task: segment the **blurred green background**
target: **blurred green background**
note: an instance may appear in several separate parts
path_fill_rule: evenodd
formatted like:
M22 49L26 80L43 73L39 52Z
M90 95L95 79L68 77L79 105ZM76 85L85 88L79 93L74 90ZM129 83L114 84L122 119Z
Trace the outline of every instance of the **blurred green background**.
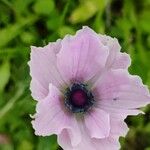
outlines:
M63 38L66 33L74 34L76 30L80 29L83 25L87 25L91 27L97 32L117 37L122 47L122 51L125 51L131 55L132 61L132 65L129 70L133 74L137 74L141 76L144 83L150 87L150 0L72 0L0 0L0 150L52 150L61 149L57 144L56 136L46 137L36 137L32 128L29 114L34 114L36 102L30 97L29 84L31 79L29 75L29 69L27 62L29 61L30 45L40 46L44 46L50 41L54 41L59 38ZM119 138L122 146L122 150L150 150L150 107L147 106L144 110L146 114L127 118L126 121L131 130L129 132L125 138Z

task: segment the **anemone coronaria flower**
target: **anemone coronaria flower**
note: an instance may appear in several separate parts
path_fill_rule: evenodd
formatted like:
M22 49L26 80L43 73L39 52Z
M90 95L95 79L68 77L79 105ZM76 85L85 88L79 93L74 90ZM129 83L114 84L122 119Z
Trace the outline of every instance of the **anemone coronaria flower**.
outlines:
M57 135L58 144L65 150L117 150L120 148L119 139L120 136L125 136L128 130L128 128L124 120L128 115L136 115L141 113L140 108L150 103L150 95L147 87L143 85L140 77L134 75L130 75L128 71L131 61L128 54L120 52L121 47L120 46L117 39L104 35L98 34L88 27L84 27L74 35L67 35L62 39L60 39L55 42L50 42L47 46L41 47L31 47L31 59L29 63L30 69L30 73L32 78L30 88L32 93L32 97L37 100L36 113L32 122L33 127L35 130L35 134L41 136L48 136L53 134Z

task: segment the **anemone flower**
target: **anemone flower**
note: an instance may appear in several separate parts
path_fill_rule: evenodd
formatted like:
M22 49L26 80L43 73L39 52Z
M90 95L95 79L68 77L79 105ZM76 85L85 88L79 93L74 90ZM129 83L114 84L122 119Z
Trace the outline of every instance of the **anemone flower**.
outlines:
M32 93L32 97L37 100L36 113L32 122L33 127L35 130L35 134L41 136L48 136L53 134L57 135L58 144L65 150L117 150L120 148L119 139L120 136L125 136L128 130L128 128L124 120L128 115L136 115L142 112L138 109L150 103L150 95L147 87L143 85L140 77L133 75L129 75L128 68L130 65L130 58L128 54L119 52L121 48L116 38L98 34L88 27L84 27L73 36L67 35L62 39L50 43L46 46L42 47L31 47L31 59L29 63L30 69L30 73L32 78L30 88Z

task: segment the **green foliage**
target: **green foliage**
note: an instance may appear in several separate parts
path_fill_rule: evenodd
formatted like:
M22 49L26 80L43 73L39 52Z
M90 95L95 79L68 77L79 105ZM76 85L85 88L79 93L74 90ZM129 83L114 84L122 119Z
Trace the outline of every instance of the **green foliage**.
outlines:
M104 5L104 0L100 1L102 0L82 0L79 6L76 8L75 9L72 13L70 19L70 21L74 24L86 21L87 20L93 16L98 10L101 11L103 11L99 8L105 8L103 7Z
M3 63L0 67L0 82L1 80L0 87L0 93L2 93L5 87L9 80L10 74L10 66L9 61L5 60L7 61L3 62Z
M74 34L76 30L80 29L83 25L87 25L91 27L96 31L118 38L122 47L122 51L125 51L131 55L132 61L132 65L130 69L131 74L139 74L142 78L144 83L150 86L150 28L149 30L150 22L149 16L150 16L150 0L79 0L81 1L73 0L0 0L0 149L5 150L52 150L58 149L56 136L44 137L39 137L35 136L31 124L31 119L29 114L34 114L36 102L31 98L29 88L30 79L29 70L27 63L29 61L30 45L43 46L50 41L55 41L56 39L64 37L65 34ZM125 138L119 138L122 146L122 150L150 150L150 107L147 106L144 110L146 114L127 118L126 121L131 130L129 132Z
M59 147L58 146L56 142L57 138L56 140L56 136L52 135L54 136L47 137L43 137L39 138L39 141L37 150L55 150Z
M54 2L51 0L46 0L40 1L42 0L37 0L37 1L34 6L35 7L33 7L35 12L38 14L48 15L53 11L54 7Z

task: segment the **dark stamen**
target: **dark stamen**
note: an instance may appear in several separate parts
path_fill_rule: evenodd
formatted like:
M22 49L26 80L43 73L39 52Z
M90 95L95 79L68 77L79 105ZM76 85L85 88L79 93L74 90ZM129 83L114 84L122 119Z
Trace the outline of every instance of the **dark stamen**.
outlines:
M66 106L71 112L76 113L85 112L91 108L91 107L94 103L94 98L91 92L87 89L87 85L80 83L73 83L70 87L66 89L65 98L65 104Z

